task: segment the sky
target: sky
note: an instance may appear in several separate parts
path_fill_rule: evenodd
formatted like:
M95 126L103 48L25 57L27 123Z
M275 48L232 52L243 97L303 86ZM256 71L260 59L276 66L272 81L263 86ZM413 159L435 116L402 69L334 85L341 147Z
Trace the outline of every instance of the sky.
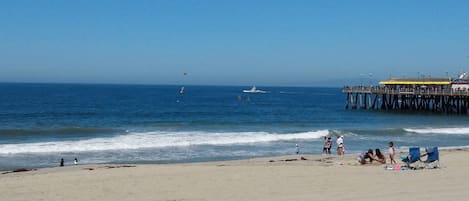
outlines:
M435 77L456 76L460 71L469 70L469 1L366 1L260 0L241 0L231 1L209 0L168 0L136 1L102 0L96 1L0 0L0 82L94 83L204 85L313 86L340 86L349 82L362 82L385 79L391 77L415 77L420 76Z

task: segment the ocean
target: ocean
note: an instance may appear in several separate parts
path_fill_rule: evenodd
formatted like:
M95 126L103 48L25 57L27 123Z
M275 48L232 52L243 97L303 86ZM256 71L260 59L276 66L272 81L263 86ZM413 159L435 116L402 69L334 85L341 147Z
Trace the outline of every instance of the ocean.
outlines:
M250 86L185 86L185 94L179 94L181 86L157 85L54 84L16 84L2 83L0 87L0 169L55 167L63 157L66 165L72 164L74 158L78 158L80 164L101 163L172 163L226 160L294 154L296 143L300 148L300 154L322 154L323 136L332 136L335 141L336 136L343 135L347 154L355 154L370 148L380 148L386 152L388 142L392 140L398 150L406 150L409 146L452 148L465 147L469 145L469 116L422 113L407 113L355 110L345 110L345 97L340 88L288 87L257 87L268 92L263 94L252 94L242 93L242 89L250 89Z

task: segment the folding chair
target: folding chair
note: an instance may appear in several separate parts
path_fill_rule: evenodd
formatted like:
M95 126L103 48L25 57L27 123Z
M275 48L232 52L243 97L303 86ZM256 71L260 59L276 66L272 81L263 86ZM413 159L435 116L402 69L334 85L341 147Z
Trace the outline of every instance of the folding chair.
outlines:
M424 162L426 168L436 168L440 167L439 160L439 154L438 147L428 147L427 149L426 147L426 152L427 158Z
M409 150L409 155L401 160L406 163L407 167L412 169L416 169L421 167L420 164L421 164L420 157L420 148L418 147L410 147ZM416 165L412 166L410 166L414 164Z

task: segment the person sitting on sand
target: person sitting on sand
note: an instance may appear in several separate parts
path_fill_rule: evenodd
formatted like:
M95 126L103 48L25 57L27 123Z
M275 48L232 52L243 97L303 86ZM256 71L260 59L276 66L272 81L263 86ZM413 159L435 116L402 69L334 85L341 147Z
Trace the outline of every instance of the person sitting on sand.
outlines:
M370 149L366 152L363 152L358 158L358 162L363 165L365 164L369 164L372 163L373 159L373 153L372 149ZM369 161L366 160L368 159Z
M386 162L385 156L381 153L380 149L375 149L375 155L373 156L373 160L377 161L378 163L385 164Z

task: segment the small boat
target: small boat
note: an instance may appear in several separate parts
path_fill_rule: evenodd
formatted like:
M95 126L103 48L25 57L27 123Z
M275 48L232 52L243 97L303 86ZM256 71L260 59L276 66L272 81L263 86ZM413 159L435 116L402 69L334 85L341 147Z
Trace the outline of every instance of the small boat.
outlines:
M184 86L182 87L181 88L179 92L180 94L184 94Z
M267 93L267 91L259 90L255 88L257 87L253 86L251 89L247 90L243 90L244 93Z

